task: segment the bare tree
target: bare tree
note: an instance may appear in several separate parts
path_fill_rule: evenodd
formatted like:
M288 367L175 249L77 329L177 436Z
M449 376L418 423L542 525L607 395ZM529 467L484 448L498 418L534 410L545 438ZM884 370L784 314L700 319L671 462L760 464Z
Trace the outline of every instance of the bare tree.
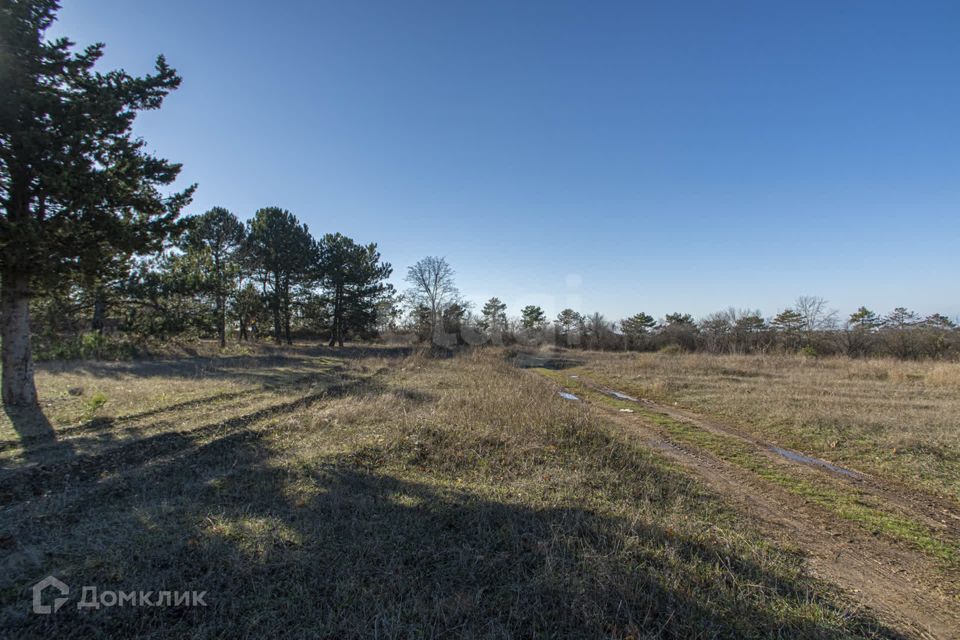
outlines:
M824 298L817 296L799 296L795 302L794 309L804 318L804 329L808 334L817 331L831 329L836 326L837 316L837 311L828 309L827 302Z
M446 307L459 299L460 294L454 283L455 272L444 257L427 256L408 268L406 279L410 286L407 292L407 298L414 308L421 306L429 310L429 317L431 336L435 338L442 332L442 314Z
M609 337L613 335L612 327L602 314L596 312L584 318L587 330L587 336L592 348L600 350L604 349Z

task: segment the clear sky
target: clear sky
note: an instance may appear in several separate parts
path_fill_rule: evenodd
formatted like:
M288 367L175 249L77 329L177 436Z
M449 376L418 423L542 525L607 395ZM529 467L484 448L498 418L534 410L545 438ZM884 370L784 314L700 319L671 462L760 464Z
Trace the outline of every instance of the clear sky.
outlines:
M462 293L478 303L496 294L517 314L524 304L541 304L552 317L565 305L617 319L643 310L656 316L679 310L699 316L730 306L756 308L771 316L803 294L824 296L845 315L863 303L881 313L901 304L923 313L960 314L960 2L802 1L531 2L478 0L305 2L66 0L54 33L82 43L106 42L105 65L143 74L162 52L185 80L160 111L142 116L137 129L156 153L184 164L183 183L200 183L190 214L221 204L246 219L259 207L277 204L294 212L317 235L338 230L362 242L377 241L400 286L406 267L424 255L445 255L454 267Z

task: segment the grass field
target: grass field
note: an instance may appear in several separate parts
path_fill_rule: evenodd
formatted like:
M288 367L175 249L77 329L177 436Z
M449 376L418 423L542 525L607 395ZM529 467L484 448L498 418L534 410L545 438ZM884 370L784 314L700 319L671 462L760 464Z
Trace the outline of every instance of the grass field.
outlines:
M649 450L591 407L559 398L552 382L512 366L499 351L437 359L399 349L303 349L282 352L140 363L51 363L39 373L40 388L57 440L22 440L9 423L3 425L0 488L2 636L108 637L404 637L898 637L897 632L839 589L809 574L802 553L790 545L767 541L761 531L697 479ZM95 585L101 590L206 590L207 608L117 607L78 611L79 585ZM29 586L51 573L73 587L73 600L55 615L31 614Z
M612 386L638 396L677 406L716 418L775 443L950 497L960 504L960 362L913 362L884 359L808 358L797 356L737 356L592 353L586 360L585 369Z

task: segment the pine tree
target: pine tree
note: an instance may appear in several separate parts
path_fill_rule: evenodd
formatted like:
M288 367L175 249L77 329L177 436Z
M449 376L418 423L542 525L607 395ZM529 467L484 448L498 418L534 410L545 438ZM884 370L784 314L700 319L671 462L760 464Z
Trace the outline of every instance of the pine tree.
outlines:
M226 342L226 320L228 299L237 287L237 277L240 271L240 255L246 239L244 224L230 211L221 207L215 207L201 215L187 219L187 230L183 237L182 246L185 251L196 256L196 263L200 270L198 274L198 289L211 295L214 300L214 315L220 347L224 347Z
M155 73L137 78L123 71L97 72L93 67L103 55L104 45L95 44L76 54L66 38L46 42L44 35L53 22L60 4L54 0L7 0L0 4L0 195L4 204L0 218L0 311L2 315L3 402L8 405L37 405L31 350L29 301L35 287L81 269L95 277L103 268L103 257L157 250L194 189L164 197L158 189L175 182L181 166L149 155L144 141L131 135L133 122L140 111L160 108L165 96L179 86L180 78L161 56L156 59Z
M857 311L849 316L848 324L855 328L862 330L870 331L880 326L881 322L876 313L862 305Z
M257 211L248 224L248 235L246 251L250 260L263 274L267 290L267 300L273 316L274 339L278 344L285 340L288 345L292 343L291 326L293 303L318 279L319 247L307 228L290 212L277 207L267 207Z
M531 305L527 305L521 311L521 324L526 329L538 329L543 327L546 323L546 316L543 310L539 306Z
M393 271L389 263L382 262L376 244L360 245L340 233L325 235L319 244L319 271L321 275L320 283L324 290L321 301L329 309L330 329L329 346L342 345L348 333L366 334L371 332L377 321L377 303L386 295L392 293L392 287L385 282Z
M502 332L506 328L507 320L506 313L507 305L497 298L493 297L486 302L481 311L481 321L477 324L485 331L489 331L495 334Z

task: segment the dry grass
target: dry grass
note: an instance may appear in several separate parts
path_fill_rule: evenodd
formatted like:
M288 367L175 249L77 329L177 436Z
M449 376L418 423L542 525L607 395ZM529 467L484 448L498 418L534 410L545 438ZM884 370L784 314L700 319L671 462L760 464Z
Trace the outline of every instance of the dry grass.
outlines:
M798 555L769 546L688 477L638 449L583 406L561 399L550 382L511 367L494 351L441 360L389 350L354 352L334 361L327 350L295 350L275 362L237 371L230 360L211 362L203 375L187 376L192 361L180 362L148 381L139 369L44 371L40 380L48 401L75 383L100 390L110 399L99 408L101 423L73 423L83 399L62 400L59 444L37 443L24 452L5 431L0 488L0 542L5 554L0 579L2 634L12 638L49 634L67 637L439 637L836 637L893 635L830 589L804 574ZM28 586L51 572L76 588L84 584L119 590L207 590L207 609L125 608L78 612L73 602L53 616L30 615ZM152 407L150 414L136 409L141 401Z
M876 473L960 500L960 363L907 362L888 359L862 360L776 356L732 356L592 353L585 368L618 389L658 401L671 403L721 420L783 446L801 450L848 466Z

